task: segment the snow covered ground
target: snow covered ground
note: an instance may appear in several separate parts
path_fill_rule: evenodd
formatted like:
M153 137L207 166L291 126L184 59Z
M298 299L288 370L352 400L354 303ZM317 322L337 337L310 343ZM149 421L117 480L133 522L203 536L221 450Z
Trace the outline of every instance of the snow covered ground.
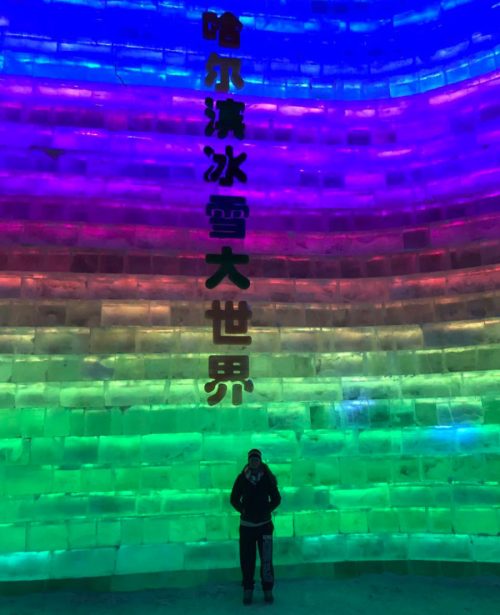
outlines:
M245 606L241 603L242 591L239 583L230 582L192 588L152 590L120 593L74 592L35 593L22 596L0 596L0 614L5 615L110 615L116 613L122 615L231 615L265 610L276 615L324 615L455 615L459 614L490 615L500 612L500 577L474 577L456 578L386 575L378 575L369 574L353 578L331 580L323 578L289 579L277 580L274 592L276 601L271 605L264 603L260 586L256 584L253 605Z

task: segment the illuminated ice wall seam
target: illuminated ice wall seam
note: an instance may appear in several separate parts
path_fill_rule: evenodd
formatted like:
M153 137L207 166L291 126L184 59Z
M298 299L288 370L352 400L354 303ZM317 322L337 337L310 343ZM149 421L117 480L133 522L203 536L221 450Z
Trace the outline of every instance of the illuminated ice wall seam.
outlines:
M500 129L500 56L497 3L487 0L426 2L297 0L203 6L159 0L139 2L4 0L0 16L0 582L107 576L137 575L137 587L149 573L175 573L238 567L238 518L229 506L229 490L251 447L260 448L278 478L283 501L275 520L275 564L432 560L498 565L500 520L500 202L498 152ZM238 14L246 33L241 50L245 130L233 153L247 152L245 198L251 206L251 230L238 245L252 256L246 272L252 283L243 293L252 310L252 375L256 390L236 408L228 400L209 408L204 388L208 356L213 353L213 326L205 314L213 306L205 254L216 251L205 218L207 204L239 197L238 187L203 181L210 162L203 147L222 153L227 141L206 135L205 64L215 45L201 36L203 12ZM226 281L217 286L217 299L238 306L242 291Z

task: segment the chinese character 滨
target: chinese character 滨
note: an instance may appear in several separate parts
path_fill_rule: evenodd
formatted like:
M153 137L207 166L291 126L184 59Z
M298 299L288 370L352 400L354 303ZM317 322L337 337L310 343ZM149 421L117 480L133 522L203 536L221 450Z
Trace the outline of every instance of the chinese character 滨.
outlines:
M219 113L219 119L215 121L216 114L212 107L214 102L212 98L205 98L206 107L205 114L210 120L205 130L205 135L210 136L217 130L219 138L225 138L231 130L237 139L243 139L245 132L245 125L243 122L243 114L245 107L244 103L237 102L232 99L228 99L221 101L217 101L216 106Z
M249 256L244 254L233 254L231 247L223 246L221 254L208 254L204 257L207 264L216 264L220 265L219 269L205 282L205 286L209 289L215 288L226 276L240 289L248 289L250 285L250 280L245 276L236 270L235 264L248 264L249 260Z
M223 47L232 48L239 48L240 44L240 35L243 25L235 15L229 12L225 12L219 18L215 12L205 11L202 16L203 38L210 40L216 40L218 32L219 36L219 45Z
M223 309L221 306L221 302L217 300L212 302L212 308L204 313L207 317L212 319L213 325L213 340L215 344L247 345L251 344L252 338L247 335L245 336L241 334L248 333L248 321L252 314L246 301L239 301L236 307L233 301L226 301ZM224 336L222 333L222 325L224 322Z
M203 151L208 157L212 156L213 160L216 164L211 166L204 174L205 181L212 182L219 180L219 185L224 186L232 186L234 177L242 183L246 183L247 179L247 175L240 169L241 164L246 160L247 156L245 152L234 158L233 146L226 146L225 150L227 154L216 154L214 149L209 146L205 146ZM221 175L226 168L224 176Z
M207 393L212 392L217 385L217 391L207 399L209 405L214 405L220 402L225 397L227 390L227 386L224 382L232 382L232 401L233 405L240 405L242 402L242 387L248 392L253 392L253 382L249 379L249 357L245 355L211 355L209 358L209 377L214 380L205 384L204 388Z
M207 74L205 78L205 85L210 87L214 84L217 77L217 72L213 67L220 66L220 82L217 83L215 88L217 92L229 92L229 79L236 88L240 89L244 87L244 81L241 76L241 59L222 57L215 53L211 53L206 64ZM228 75L231 68L231 76Z
M206 215L211 216L209 220L212 230L209 235L214 238L226 238L241 239L245 238L246 226L245 218L249 216L249 210L244 197L219 195L210 195L210 201L206 207Z

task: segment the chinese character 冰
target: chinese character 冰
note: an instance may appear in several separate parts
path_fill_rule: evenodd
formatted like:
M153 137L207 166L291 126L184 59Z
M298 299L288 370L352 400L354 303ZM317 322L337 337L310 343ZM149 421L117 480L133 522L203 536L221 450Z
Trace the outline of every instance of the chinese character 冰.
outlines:
M215 238L226 238L241 239L245 238L246 226L245 219L249 214L249 210L244 197L219 195L210 195L210 201L206 207L206 215L211 216L209 220L212 230L208 236Z
M244 81L241 76L241 59L222 57L215 53L211 53L206 64L206 68L208 72L205 78L205 85L210 87L214 84L217 77L217 72L213 67L220 66L220 82L217 83L215 88L217 92L229 92L229 79L236 88L240 89L244 87ZM228 75L231 68L231 76Z
M219 18L215 12L205 11L202 16L203 38L210 40L216 40L217 32L219 35L219 46L230 48L239 48L240 44L240 36L243 25L235 15L229 12L225 12Z
M215 120L216 114L213 108L213 98L206 98L205 103L206 107L205 116L209 118L210 122L205 129L205 135L210 136L217 130L219 138L225 138L229 132L233 132L234 136L239 139L243 139L245 132L245 125L243 122L243 114L245 107L244 103L237 102L232 99L227 99L223 101L217 101L216 107L219 112L219 118L217 122Z
M205 384L204 388L207 393L212 392L217 385L217 391L207 399L208 404L212 406L220 402L225 397L227 390L227 385L223 383L228 381L233 383L232 392L232 401L233 405L241 405L242 401L242 387L248 392L253 392L253 382L249 379L249 357L245 355L211 355L209 358L209 377L214 380Z
M211 165L209 169L204 173L204 179L208 182L215 182L219 179L219 185L224 186L232 186L235 177L242 183L246 183L247 179L247 175L239 168L246 159L247 155L243 153L236 157L234 157L232 146L226 146L225 150L227 154L216 154L214 149L209 146L205 146L203 151L208 157L212 156L216 165ZM226 167L226 172L222 178L222 173Z
M249 260L249 256L244 254L233 254L231 247L223 246L221 254L208 254L204 257L207 264L216 264L220 265L219 269L205 282L205 286L209 289L215 288L226 276L240 289L248 289L250 285L250 280L245 276L236 270L235 264L248 264Z
M211 318L213 322L213 340L215 344L246 345L250 345L252 341L251 336L241 335L248 332L248 321L252 314L246 301L239 301L236 307L233 301L226 301L223 309L219 300L212 301L212 308L205 312L206 317ZM226 335L222 335L222 325L224 322L224 331Z

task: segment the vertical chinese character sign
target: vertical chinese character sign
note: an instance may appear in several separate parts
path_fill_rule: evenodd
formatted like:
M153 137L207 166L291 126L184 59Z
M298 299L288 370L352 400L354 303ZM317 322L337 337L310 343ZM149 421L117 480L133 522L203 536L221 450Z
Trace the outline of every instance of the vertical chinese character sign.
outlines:
M241 405L244 391L251 393L254 387L250 374L250 357L246 354L213 354L208 357L208 375L211 380L205 384L205 390L208 395L207 402L211 406L221 403L231 386L231 401L233 405ZM206 316L212 323L213 341L214 345L227 345L250 346L252 339L248 332L248 324L252 314L247 301L225 301L223 307L220 300L213 300L211 309L206 311ZM205 212L209 219L211 238L230 240L243 240L246 235L246 221L249 216L249 209L245 197L211 194ZM231 135L240 141L245 138L244 104L231 98L217 100L208 96L205 100L205 115L209 121L205 129L205 136L222 140ZM232 146L226 145L222 153L219 146L205 145L203 152L212 161L204 176L204 181L215 183L222 187L232 187L234 183L246 184L247 176L242 168L247 156L243 151L236 155ZM248 254L234 253L231 245L223 246L220 253L208 253L205 258L207 264L216 266L214 272L205 282L207 289L213 290L225 279L241 290L247 290L252 282L236 267L250 263ZM216 53L211 53L206 65L205 85L209 87L215 85L215 91L220 94L229 92L231 85L237 89L245 87L240 73L242 60L220 56ZM204 12L202 24L204 38L215 41L222 47L239 49L242 23L229 11L219 16L212 12ZM220 79L217 83L217 67L220 74Z

